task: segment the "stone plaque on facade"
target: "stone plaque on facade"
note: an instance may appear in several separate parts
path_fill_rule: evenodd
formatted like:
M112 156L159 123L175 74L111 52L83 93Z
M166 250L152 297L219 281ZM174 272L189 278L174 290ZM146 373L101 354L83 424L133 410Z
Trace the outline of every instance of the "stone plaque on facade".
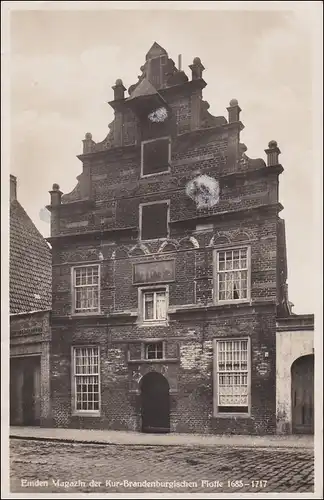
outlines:
M269 363L263 362L258 365L257 366L257 370L259 374L259 375L264 377L268 375L270 371L270 368Z
M134 264L133 267L133 284L150 284L166 282L174 281L175 277L175 266L174 260L167 260L163 261L154 261L142 263Z

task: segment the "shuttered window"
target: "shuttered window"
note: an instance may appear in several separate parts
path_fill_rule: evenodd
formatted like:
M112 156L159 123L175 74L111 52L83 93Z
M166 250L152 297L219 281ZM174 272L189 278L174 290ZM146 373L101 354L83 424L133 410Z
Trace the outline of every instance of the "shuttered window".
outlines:
M170 157L171 147L169 138L161 138L143 142L142 143L142 176L150 175L165 172L169 170L170 161Z
M141 219L140 223L141 233L141 239L144 240L156 239L165 238L168 236L168 216L169 206L168 202L160 202L158 203L154 203L147 205L141 205L140 210L140 215Z

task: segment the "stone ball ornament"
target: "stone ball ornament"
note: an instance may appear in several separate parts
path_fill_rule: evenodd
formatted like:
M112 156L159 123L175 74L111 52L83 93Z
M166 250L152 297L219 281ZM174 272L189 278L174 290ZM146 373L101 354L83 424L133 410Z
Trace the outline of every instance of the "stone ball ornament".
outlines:
M269 149L273 149L277 147L278 146L277 141L273 140L271 140L268 144Z
M215 179L209 176L205 175L199 175L187 183L186 188L186 194L196 203L197 209L211 208L216 205L219 201L220 191L219 182Z

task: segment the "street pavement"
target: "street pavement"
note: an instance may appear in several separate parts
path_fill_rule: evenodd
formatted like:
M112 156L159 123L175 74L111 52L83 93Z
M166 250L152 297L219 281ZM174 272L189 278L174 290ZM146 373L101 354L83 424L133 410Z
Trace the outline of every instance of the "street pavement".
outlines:
M11 426L9 433L10 437L15 437L33 439L58 440L67 442L72 441L90 443L140 445L185 446L213 446L260 447L267 447L283 448L281 447L307 448L314 449L314 435L266 435L262 436L254 435L219 434L215 435L211 434L182 433L156 434L138 432L91 429L55 428Z
M10 439L10 484L12 493L179 493L278 493L310 493L314 491L314 453L311 448L277 447L247 447L228 445L217 446L195 445L185 446L177 445L169 446L161 445L89 443L23 439L16 437Z

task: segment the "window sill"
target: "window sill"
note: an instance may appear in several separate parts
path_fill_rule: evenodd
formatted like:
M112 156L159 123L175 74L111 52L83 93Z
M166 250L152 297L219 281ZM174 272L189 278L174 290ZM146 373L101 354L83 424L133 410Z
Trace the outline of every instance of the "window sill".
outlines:
M229 305L238 304L247 304L251 303L251 299L249 298L245 299L236 299L230 300L216 301L214 305L217 306Z
M72 411L72 417L100 417L101 415L100 411L96 412L86 411L77 411L79 412L74 411L73 413Z
M167 170L164 170L160 172L152 173L148 174L144 174L142 173L140 178L143 179L159 176L165 174L169 174L171 171L170 165L169 165Z
M168 321L158 322L157 321L147 322L140 321L139 323L138 321L138 326L141 327L153 327L160 326L165 327L169 326L169 325Z

